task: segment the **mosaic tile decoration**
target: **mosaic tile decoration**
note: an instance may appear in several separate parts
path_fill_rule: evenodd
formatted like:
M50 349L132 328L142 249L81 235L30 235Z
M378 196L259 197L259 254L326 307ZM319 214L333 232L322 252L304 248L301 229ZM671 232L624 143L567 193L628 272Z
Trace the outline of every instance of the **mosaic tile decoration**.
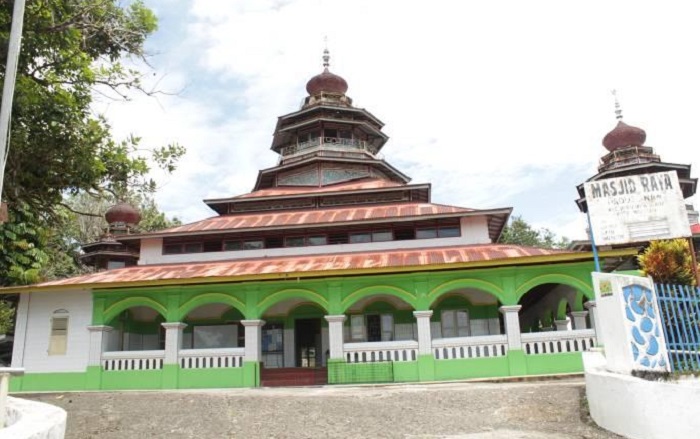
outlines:
M635 369L663 371L668 371L668 364L663 333L654 291L641 285L632 284L622 287L626 328L631 336L630 343Z

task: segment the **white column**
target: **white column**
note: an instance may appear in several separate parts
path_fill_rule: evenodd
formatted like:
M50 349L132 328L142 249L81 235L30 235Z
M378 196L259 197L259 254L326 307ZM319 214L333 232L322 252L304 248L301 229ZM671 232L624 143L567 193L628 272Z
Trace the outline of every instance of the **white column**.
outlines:
M324 318L328 322L329 338L329 343L330 355L329 359L333 360L340 359L344 359L344 353L343 346L344 342L343 337L344 333L343 326L346 316L344 315L329 315Z
M428 355L432 353L432 343L430 319L433 314L433 310L428 310L424 311L414 311L413 314L417 321L418 349L419 355Z
M569 326L569 321L568 317L562 320L556 320L554 321L556 329L556 331L568 331L569 329L568 324Z
M187 325L181 322L170 322L160 324L166 329L165 338L165 351L164 364L178 364L178 355L181 348L182 340L182 334L183 330Z
M513 305L509 306L500 306L499 311L503 314L504 318L505 328L507 337L509 350L518 350L522 349L520 323L518 314L522 306L520 305Z
M266 322L262 320L242 320L241 323L245 328L245 361L254 362L258 362L262 361L262 346L261 342L262 334L262 328Z
M573 311L569 314L573 317L574 329L578 330L583 329L587 329L586 318L590 312L586 311Z
M597 306L596 301L589 301L584 304L584 307L588 309L591 326L594 330L596 334L596 338L600 346L602 343L602 336L599 331L598 318L598 310Z
M24 357L25 341L27 329L27 324L29 316L29 304L31 297L31 293L19 294L19 302L15 313L16 319L13 347L12 359L11 363L12 367L22 367L24 364Z
M89 347L88 366L100 366L102 355L106 348L106 338L108 333L114 329L111 326L99 325L97 326L88 326L87 328L89 332Z

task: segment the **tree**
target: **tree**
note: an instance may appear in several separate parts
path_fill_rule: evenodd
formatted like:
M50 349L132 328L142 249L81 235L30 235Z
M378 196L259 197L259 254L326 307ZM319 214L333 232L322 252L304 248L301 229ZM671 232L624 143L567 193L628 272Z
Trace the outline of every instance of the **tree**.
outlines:
M139 70L125 67L125 60L133 65L145 60L144 41L157 27L155 15L138 0L123 6L116 0L27 0L23 39L19 62L4 186L2 198L9 206L9 221L0 227L0 285L38 282L52 250L62 243L52 227L66 222L70 208L63 200L66 195L88 194L97 198L112 197L123 198L134 192L147 195L155 191L155 183L147 177L151 161L171 172L185 149L176 144L159 147L145 154L140 145L140 139L132 136L119 142L111 137L109 126L103 117L93 115L91 105L96 94L112 99L123 99L128 90L140 90L147 93L154 93L143 88ZM0 2L0 51L6 51L9 33L12 2ZM68 260L63 270L56 267L55 275L67 274L72 268ZM0 52L0 60L4 63L7 52Z
M693 266L690 248L687 240L683 239L675 239L671 240L666 240L652 241L642 254L638 256L638 261L644 275L651 276L656 283L689 285L696 285L696 280L695 273L698 268Z
M525 246L545 248L566 248L570 242L569 238L564 237L557 239L557 235L547 228L535 229L520 216L512 216L509 224L507 224L504 228L498 243L520 245Z

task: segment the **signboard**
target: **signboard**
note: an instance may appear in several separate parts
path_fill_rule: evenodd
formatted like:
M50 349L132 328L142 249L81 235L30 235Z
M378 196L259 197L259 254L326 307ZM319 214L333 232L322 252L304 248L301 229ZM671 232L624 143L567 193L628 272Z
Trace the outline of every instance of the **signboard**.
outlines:
M619 244L691 236L690 228L683 196L676 171L670 171L651 174L637 175L598 180L585 183L584 188L590 216L591 228L597 245Z

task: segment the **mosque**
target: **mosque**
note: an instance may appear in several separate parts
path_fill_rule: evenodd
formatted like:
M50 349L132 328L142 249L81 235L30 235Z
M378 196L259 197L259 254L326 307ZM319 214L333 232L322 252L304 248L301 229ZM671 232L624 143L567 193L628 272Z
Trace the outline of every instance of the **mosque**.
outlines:
M416 183L380 156L388 140L379 117L352 104L346 80L330 71L328 51L323 54L323 71L305 84L308 95L299 109L278 118L270 147L279 157L277 165L260 171L250 193L203 201L216 215L196 222L152 233L139 233L140 212L123 202L106 212L109 231L98 241L84 246L83 261L97 269L91 274L21 287L6 288L4 293L19 293L12 366L25 368L25 375L12 380L12 391L218 388L363 383L412 382L577 373L582 371L581 352L596 346L595 305L590 274L595 267L589 249L552 250L497 243L512 208L480 209L432 203L430 183ZM694 194L697 180L690 178L690 166L663 163L644 142L644 132L621 122L603 141L608 151L594 180L627 173L674 169L679 173L686 197ZM606 270L613 271L637 254L638 248L608 248L600 252ZM579 186L579 208L587 209L583 188Z

